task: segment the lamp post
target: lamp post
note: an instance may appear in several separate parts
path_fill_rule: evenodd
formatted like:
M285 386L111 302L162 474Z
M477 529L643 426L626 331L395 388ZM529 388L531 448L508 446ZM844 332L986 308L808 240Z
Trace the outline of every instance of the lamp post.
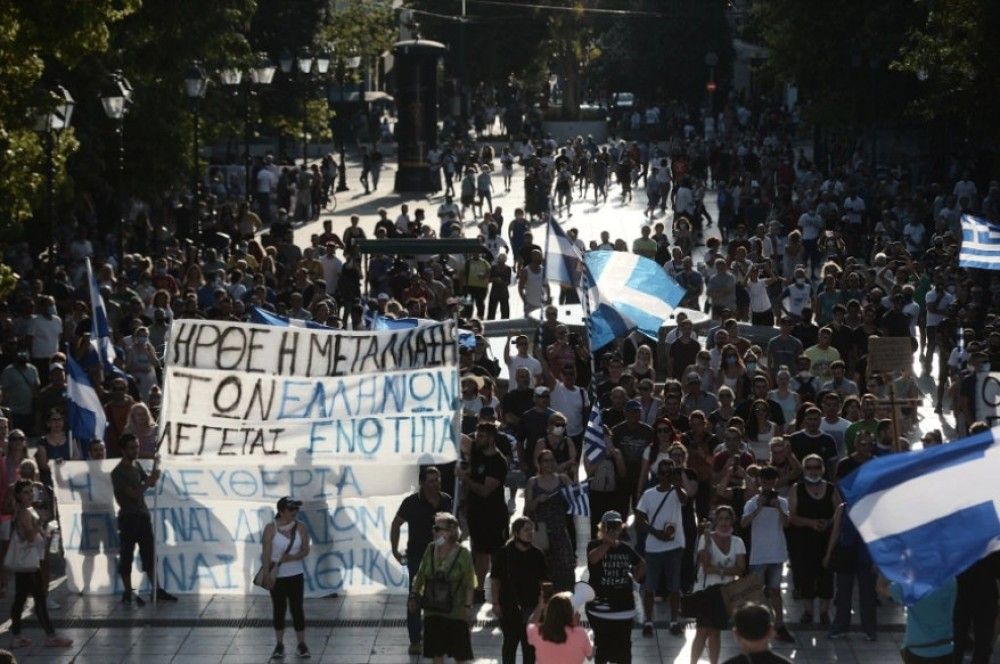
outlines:
M348 120L345 113L339 120L338 141L339 156L337 192L349 191L346 179L346 169L345 136L348 124ZM354 55L341 59L338 68L338 76L341 107L344 108L346 104L345 93L345 77L348 69L356 69L360 64L361 56Z
M102 91L100 98L103 109L108 118L115 122L115 131L118 141L116 196L118 211L118 232L119 240L118 245L120 258L124 258L126 245L125 237L126 233L125 214L124 179L125 157L124 126L124 119L132 98L132 87L119 69L109 76Z
M200 201L199 135L200 125L200 104L207 91L209 80L200 64L196 62L189 67L184 79L184 87L185 93L192 105L194 123L193 132L192 175L192 212L195 216L195 237L200 241L201 233L201 215L198 209Z
M252 136L251 107L252 99L256 92L255 88L270 85L272 81L276 70L275 66L265 54L258 54L255 63L247 71L248 76L244 76L241 70L233 68L223 70L220 74L223 84L232 88L237 88L242 81L245 87L244 96L244 155L245 177L245 200L249 203L253 200L252 183L252 157L250 153L250 143Z
M46 108L42 109L36 119L36 128L43 136L46 159L45 175L46 179L45 214L47 227L51 241L49 248L49 270L54 274L58 246L56 229L54 156L55 134L69 127L75 104L74 99L64 87L58 86L49 93Z

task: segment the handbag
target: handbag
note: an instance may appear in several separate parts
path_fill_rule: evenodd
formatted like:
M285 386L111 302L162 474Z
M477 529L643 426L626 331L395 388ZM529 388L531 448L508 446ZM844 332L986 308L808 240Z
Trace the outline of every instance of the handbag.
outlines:
M680 597L680 612L682 616L695 619L703 619L709 615L711 604L711 598L706 588Z
M454 556L446 571L435 571L425 582L421 601L421 605L423 609L441 613L450 613L453 607L453 598L449 576L456 563L461 551L457 546ZM431 551L431 565L433 569L433 552ZM431 544L429 548L435 546Z
M30 573L39 570L44 542L28 541L23 538L18 530L17 526L13 523L10 544L3 562L5 568L11 572L20 573Z
M267 561L262 563L252 580L252 584L267 590L272 590L276 582L276 577L272 574L280 563L275 563L272 561ZM296 525L292 531L291 536L282 557L288 554L294 542L297 535L298 526Z
M767 604L763 583L759 579L756 574L751 573L743 576L736 580L722 585L720 591L728 616L732 617L737 610L748 603Z

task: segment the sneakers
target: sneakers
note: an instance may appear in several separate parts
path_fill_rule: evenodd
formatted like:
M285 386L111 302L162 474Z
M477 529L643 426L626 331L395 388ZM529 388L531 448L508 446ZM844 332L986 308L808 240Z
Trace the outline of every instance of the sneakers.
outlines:
M285 655L283 643L277 643L272 653L270 660L283 660Z
M311 654L309 650L307 645L303 642L298 644L297 649L297 654L299 658L307 659L311 657Z
M795 643L796 639L784 624L775 627L775 633L778 640L787 643Z
M684 632L684 629L681 623L675 621L670 624L669 630L672 635L677 636L683 636Z
M642 633L643 637L652 637L654 633L654 628L652 622L648 621L643 624Z
M156 597L158 601L165 601L174 602L179 601L177 597L169 593L165 590L163 588L159 588L156 593Z
M411 643L408 650L408 654L413 655L422 655L422 642L414 642L416 643Z

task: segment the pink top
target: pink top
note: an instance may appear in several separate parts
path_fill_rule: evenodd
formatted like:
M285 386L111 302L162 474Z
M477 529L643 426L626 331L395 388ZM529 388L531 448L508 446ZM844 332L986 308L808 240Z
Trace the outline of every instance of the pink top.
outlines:
M562 643L549 642L542 638L537 623L529 623L526 628L528 643L535 647L537 664L582 664L584 660L591 656L593 648L589 635L583 627L566 627L567 640Z

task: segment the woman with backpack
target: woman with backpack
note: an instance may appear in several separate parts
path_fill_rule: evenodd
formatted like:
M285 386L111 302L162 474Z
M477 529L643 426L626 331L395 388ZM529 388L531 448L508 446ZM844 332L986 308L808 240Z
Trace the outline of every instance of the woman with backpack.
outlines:
M471 627L474 620L473 597L476 581L471 552L459 544L459 523L453 514L443 512L435 515L432 532L435 538L425 551L412 586L407 606L412 613L423 608L424 617L423 656L433 659L434 664L443 664L445 655L451 657L458 663L471 662L474 658L471 645Z

